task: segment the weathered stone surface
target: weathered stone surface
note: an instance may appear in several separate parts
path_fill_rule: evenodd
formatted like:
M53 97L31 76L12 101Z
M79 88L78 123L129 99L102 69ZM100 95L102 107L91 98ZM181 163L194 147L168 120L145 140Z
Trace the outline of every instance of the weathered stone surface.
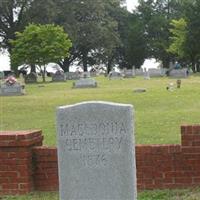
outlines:
M57 111L57 129L59 172L60 200L136 200L136 178L135 155L133 113L132 105L116 104L105 102L86 102L69 106L59 107Z
M148 69L149 76L152 77L161 77L165 76L166 72L166 70L164 69L159 69L152 68Z
M127 69L125 70L124 71L124 78L131 78L135 77L135 70L133 69Z
M94 79L90 78L80 78L82 79L78 80L77 81L73 83L73 88L92 88L97 87L97 83Z
M23 95L25 94L24 90L24 86L20 85L20 83L16 83L12 85L4 84L0 85L0 96L16 96Z
M108 76L110 80L117 79L121 79L122 78L122 74L120 72L112 71L111 71Z
M66 79L67 80L78 80L80 77L80 73L76 72L67 72L65 73Z
M189 74L188 69L184 68L182 69L174 69L169 72L169 76L173 78L187 78Z

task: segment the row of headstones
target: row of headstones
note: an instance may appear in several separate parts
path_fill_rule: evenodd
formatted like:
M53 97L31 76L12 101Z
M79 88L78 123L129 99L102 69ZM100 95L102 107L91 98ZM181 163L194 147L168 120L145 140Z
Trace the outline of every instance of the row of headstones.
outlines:
M109 79L113 79L125 77L123 78L132 78L136 76L153 77L162 77L166 75L166 69L149 69L148 71L141 69L130 69L126 70L123 70L123 72L117 72L113 71L108 75ZM86 72L82 73L74 72L68 72L64 73L59 71L58 72L52 75L52 81L55 82L60 82L68 80L77 80L83 78L95 77L96 76L96 72ZM189 75L187 69L174 69L168 72L170 77L181 78L181 77L185 78ZM36 83L37 81L37 74L33 73L31 73L25 77L25 83Z
M189 75L188 69L187 68L179 69L174 69L167 71L168 70L163 68L161 69L157 69L151 68L147 70L139 69L126 69L121 72L116 72L114 71L110 72L109 77L109 79L126 78L132 78L136 76L144 76L144 78L157 77L163 77L167 75L170 77L175 78L187 78Z
M55 82L63 82L67 80L78 80L78 79L86 77L86 78L91 77L95 77L98 75L94 72L89 72L85 73L87 72L82 73L76 72L67 72L65 73L61 71L57 71L56 73L52 75L52 81ZM37 74L35 73L31 73L26 76L25 77L25 83L36 83L37 81Z
M25 93L25 86L21 84L16 80L14 76L11 76L6 79L5 80L1 85L0 83L0 96L11 96L24 95ZM93 88L97 87L97 83L96 80L93 79L88 77L89 78L81 78L73 83L73 88Z

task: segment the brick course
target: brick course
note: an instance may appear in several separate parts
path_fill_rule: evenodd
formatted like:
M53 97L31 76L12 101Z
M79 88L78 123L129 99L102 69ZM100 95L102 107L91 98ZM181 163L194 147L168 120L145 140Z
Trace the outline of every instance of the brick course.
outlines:
M42 146L42 138L41 131L24 131L22 132L0 132L0 195L9 194L23 194L34 190L37 191L55 191L59 189L58 178L58 171L57 148ZM200 186L200 125L183 125L181 128L181 144L173 145L136 145L136 152L137 178L137 186L139 190L150 189L165 189L184 188L196 186Z

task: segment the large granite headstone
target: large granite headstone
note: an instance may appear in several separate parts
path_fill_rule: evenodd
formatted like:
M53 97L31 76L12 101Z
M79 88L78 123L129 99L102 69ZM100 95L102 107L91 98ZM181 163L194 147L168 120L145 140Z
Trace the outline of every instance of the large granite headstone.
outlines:
M69 106L65 106L57 108L57 135L58 147L60 200L136 200L137 193L136 186L136 177L135 154L134 136L133 109L132 105L122 104L117 104L105 102L86 102Z

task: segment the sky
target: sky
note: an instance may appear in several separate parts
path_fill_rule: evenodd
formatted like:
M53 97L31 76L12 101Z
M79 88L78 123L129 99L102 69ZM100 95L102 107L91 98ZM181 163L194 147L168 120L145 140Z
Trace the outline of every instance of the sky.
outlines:
M9 58L7 54L4 54L0 53L0 71L7 70L11 69L10 68L9 62ZM126 0L127 2L127 8L130 12L137 6L138 2L138 0ZM154 60L150 59L152 60L146 60L143 66L143 67L148 68L156 67L155 66L155 60L153 59Z
M135 8L137 6L138 2L138 0L126 0L127 4L127 9L131 12L133 8Z

